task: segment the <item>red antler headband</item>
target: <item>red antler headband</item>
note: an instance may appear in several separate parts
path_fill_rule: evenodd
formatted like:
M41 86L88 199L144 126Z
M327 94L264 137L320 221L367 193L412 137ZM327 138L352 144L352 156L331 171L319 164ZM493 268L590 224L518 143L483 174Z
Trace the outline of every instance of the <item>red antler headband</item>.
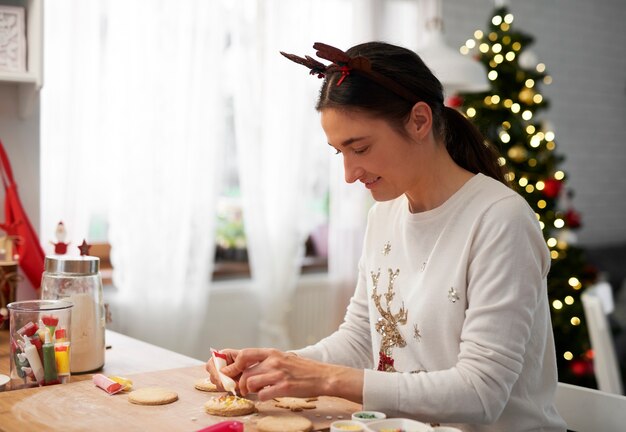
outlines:
M339 86L350 73L351 71L355 71L389 90L410 102L414 103L421 100L409 90L395 81L371 69L370 60L362 56L352 57L339 49L323 43L317 42L312 47L317 50L316 55L321 58L331 61L333 63L327 66L309 56L301 57L291 54L285 53L281 51L281 54L292 61L305 66L310 69L310 75L317 74L318 78L324 78L325 74L338 71L342 73L336 85Z

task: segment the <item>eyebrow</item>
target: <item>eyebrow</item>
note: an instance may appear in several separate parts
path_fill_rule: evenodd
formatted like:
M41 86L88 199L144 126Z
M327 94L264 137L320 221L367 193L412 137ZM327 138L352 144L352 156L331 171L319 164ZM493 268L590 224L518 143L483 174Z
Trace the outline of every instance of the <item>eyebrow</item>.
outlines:
M343 147L349 146L356 142L363 140L369 137L365 136L361 136L363 137L356 137L350 138L342 142L341 145ZM334 147L333 144L332 145L329 141L329 145Z

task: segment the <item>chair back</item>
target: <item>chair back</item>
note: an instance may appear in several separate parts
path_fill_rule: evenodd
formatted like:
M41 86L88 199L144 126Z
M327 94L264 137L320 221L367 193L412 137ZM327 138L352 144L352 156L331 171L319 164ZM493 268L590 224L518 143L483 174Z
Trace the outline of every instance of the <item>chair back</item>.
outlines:
M606 392L623 395L623 390L622 379L618 362L614 346L613 337L605 311L603 307L603 302L599 291L592 287L584 292L581 296L588 330L591 344L594 354L593 361L595 374L599 390Z
M618 395L584 387L558 382L555 400L556 408L567 424L569 430L580 432L624 432L626 428L626 396Z

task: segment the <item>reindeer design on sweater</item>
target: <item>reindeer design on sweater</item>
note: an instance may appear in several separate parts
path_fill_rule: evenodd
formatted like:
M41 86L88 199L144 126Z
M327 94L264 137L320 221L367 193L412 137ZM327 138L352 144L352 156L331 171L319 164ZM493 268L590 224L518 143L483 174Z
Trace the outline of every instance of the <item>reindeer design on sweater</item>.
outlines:
M406 325L408 313L403 304L395 314L391 310L391 304L395 295L394 290L394 283L399 273L399 269L394 270L390 268L388 269L389 279L386 293L384 294L385 304L385 308L381 303L382 294L378 294L378 287L380 275L380 268L377 273L371 272L373 287L371 298L374 302L377 309L381 316L378 320L375 326L377 332L382 336L378 367L379 371L395 372L392 350L395 346L401 348L407 345L398 328L401 325Z

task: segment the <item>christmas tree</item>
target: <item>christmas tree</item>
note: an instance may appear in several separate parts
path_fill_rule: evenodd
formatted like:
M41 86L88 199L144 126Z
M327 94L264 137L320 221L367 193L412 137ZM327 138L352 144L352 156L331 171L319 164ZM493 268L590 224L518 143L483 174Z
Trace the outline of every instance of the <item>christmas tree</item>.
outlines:
M535 56L528 48L533 42L533 37L512 28L513 16L504 7L496 9L485 31L477 30L461 49L461 53L475 56L486 68L491 87L487 92L463 94L449 98L448 104L458 107L481 131L489 142L499 149L502 156L500 161L505 170L507 180L527 201L536 213L552 258L551 268L548 278L548 293L555 339L559 381L590 387L597 387L593 371L593 354L585 324L583 307L580 296L584 289L595 281L595 271L585 262L584 251L575 245L574 231L581 226L581 218L572 205L572 192L566 189L567 174L559 167L565 158L556 151L555 134L545 119L541 119L537 114L548 107L548 100L541 94L540 86L552 82L543 63L537 63Z

